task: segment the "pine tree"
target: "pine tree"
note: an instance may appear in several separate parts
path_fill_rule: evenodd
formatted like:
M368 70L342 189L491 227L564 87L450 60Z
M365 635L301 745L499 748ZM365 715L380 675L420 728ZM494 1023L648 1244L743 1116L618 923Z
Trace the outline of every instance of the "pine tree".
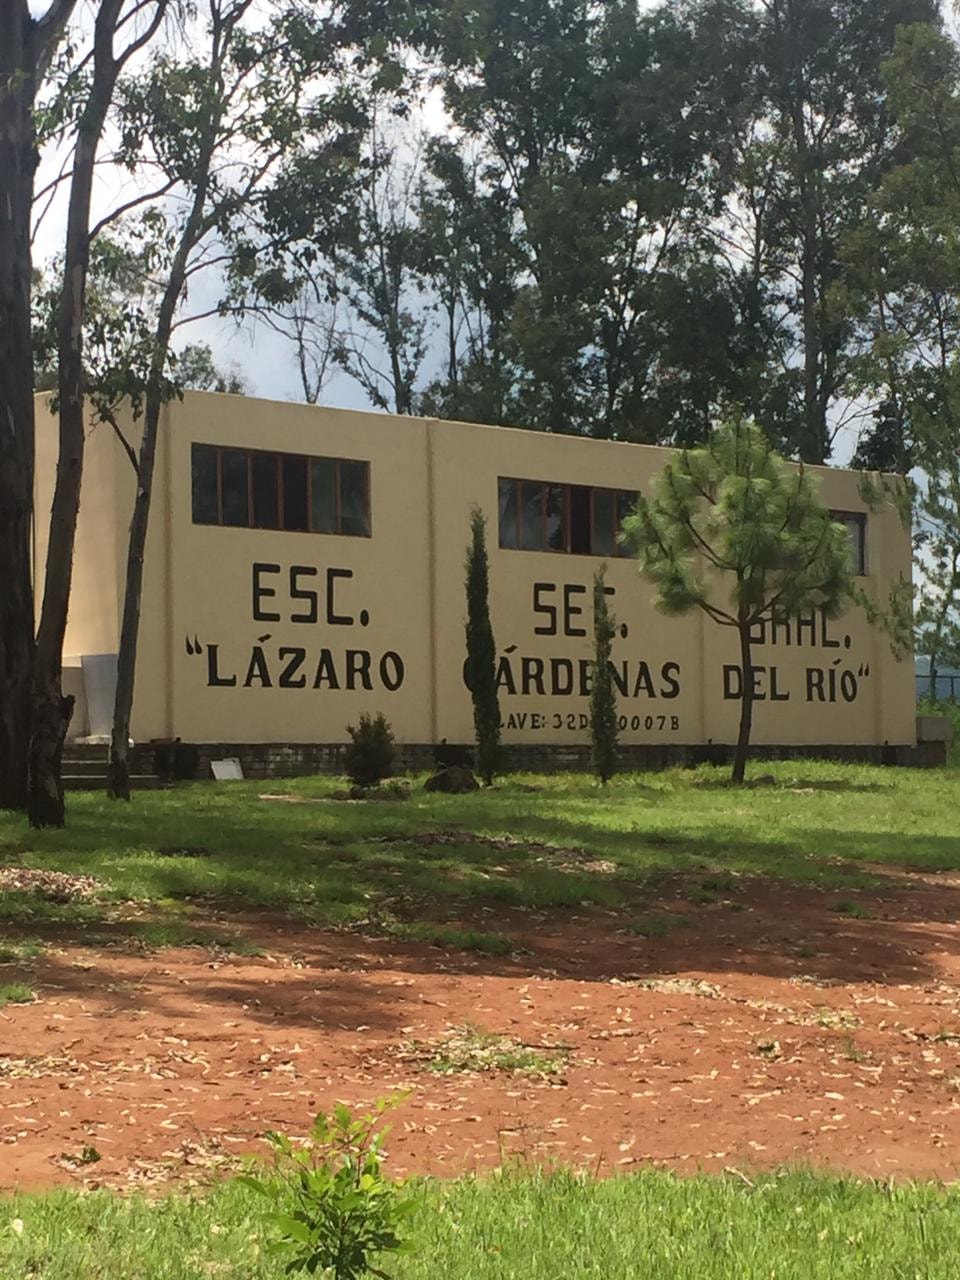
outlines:
M641 573L658 588L657 608L669 615L682 615L698 607L717 624L735 629L740 642L741 718L731 781L743 782L751 735L754 697L753 631L760 620L781 619L814 608L830 619L840 615L853 597L854 581L847 533L820 501L815 479L802 467L791 468L772 448L760 426L738 417L718 427L705 447L682 451L656 478L651 496L639 498L635 513L624 522L628 537L637 552Z
M593 769L596 775L604 786L615 771L618 727L617 720L616 697L610 667L611 652L616 622L609 609L604 582L606 567L604 564L594 576L593 598L594 614L594 644L595 648L590 697L590 725Z
M489 610L489 580L485 517L478 507L471 510L471 538L466 561L466 601L467 605L465 678L472 698L477 752L477 769L486 785L491 784L499 763L500 749L500 713L496 680L496 651Z

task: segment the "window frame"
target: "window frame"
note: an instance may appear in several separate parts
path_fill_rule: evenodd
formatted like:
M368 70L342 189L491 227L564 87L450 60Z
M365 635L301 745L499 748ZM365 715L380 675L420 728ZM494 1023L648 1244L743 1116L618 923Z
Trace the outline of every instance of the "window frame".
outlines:
M562 555L589 556L593 558L629 558L630 554L619 542L623 516L626 512L622 504L623 498L631 498L634 503L640 491L629 491L610 487L549 480L537 480L524 477L502 475L497 477L498 549ZM536 547L522 546L522 497L524 485L537 485L540 491L540 511L539 515L540 545ZM598 491L612 495L612 553L593 550L595 520L595 495ZM576 551L572 549L572 510L574 489L585 489L588 493L588 529L589 551ZM562 493L562 512L563 546L551 546L548 537L548 491L558 488ZM515 515L515 525L512 542L504 543L501 513L504 486L512 486Z
M849 535L849 527L851 523L855 522L859 529L859 542L858 555L854 557L854 574L858 577L865 577L870 575L870 566L868 540L868 513L863 511L855 511L835 509L831 509L829 514L833 522L842 524L846 527Z
M211 443L204 441L191 441L191 521L197 526L341 537L372 538L371 465L368 459L347 458ZM225 452L242 453L246 462L247 524L227 523L224 519L223 486L223 456ZM216 520L197 519L194 486L194 460L197 449L214 449L216 464ZM286 516L284 498L284 459L303 460L306 473L306 529L289 529L285 527ZM362 467L362 499L366 525L366 533L345 532L342 526L341 468L344 464ZM255 524L253 464L254 456L273 459L277 524ZM334 530L320 530L313 527L313 470L316 463L332 464L334 471Z

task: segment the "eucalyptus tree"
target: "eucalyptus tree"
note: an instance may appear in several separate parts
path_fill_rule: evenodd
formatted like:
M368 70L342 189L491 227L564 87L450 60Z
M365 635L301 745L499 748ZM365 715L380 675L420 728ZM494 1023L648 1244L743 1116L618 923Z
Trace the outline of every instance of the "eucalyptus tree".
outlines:
M231 288L248 287L277 301L289 296L289 286L279 277L270 254L283 252L290 230L284 202L290 197L289 177L326 187L326 198L343 189L352 174L358 116L342 70L343 48L330 22L284 0L254 11L251 0L207 0L202 29L193 35L191 58L162 51L125 89L119 112L123 139L133 165L145 163L163 175L178 204L153 205L140 221L143 242L149 244L156 299L155 317L143 367L128 369L131 388L142 388L142 419L135 468L136 491L128 545L108 783L109 795L129 800L128 744L134 692L144 561L162 406L182 386L182 370L170 344L176 329L198 317L181 309L186 292L199 274L219 266ZM227 291L211 311L229 312L234 306Z
M346 314L334 346L334 359L361 386L374 406L398 414L412 414L416 407L416 388L427 353L427 305L421 289L417 231L414 218L418 169L418 154L404 156L375 100L354 196L348 201L351 213L328 263L328 293L332 304L342 304Z
M424 42L434 60L457 141L433 147L427 215L449 208L457 235L438 236L436 215L429 220L430 271L444 318L444 372L429 389L432 404L475 403L474 385L490 391L488 420L616 438L659 439L705 431L716 392L728 380L731 309L700 232L729 179L725 141L739 129L744 98L738 59L746 59L738 11L703 28L686 8L671 5L644 12L634 5L592 6L579 0L526 1L508 10L490 0L477 0L451 17L440 13ZM482 313L495 317L497 363L478 359L469 320L480 310L461 278L468 264L489 255L494 230L498 271L484 284ZM451 333L460 333L464 358L450 359ZM461 369L486 374L461 389ZM457 326L450 323L457 288L462 298ZM469 156L469 166L456 167L455 154ZM471 206L487 216L470 218Z
M523 259L514 234L514 219L509 194L500 186L487 184L482 152L446 137L433 137L425 143L416 210L421 275L435 302L441 368L419 396L420 410L437 417L500 424L518 420L512 398L517 371L517 350L511 334L511 318Z
M94 15L88 71L78 98L72 132L63 265L57 304L57 363L58 453L43 579L43 591L35 642L33 700L30 729L28 813L34 826L63 825L64 805L60 766L62 748L72 712L72 699L63 696L61 682L62 658L70 594L74 547L82 477L85 434L85 388L83 345L87 277L90 257L92 192L98 152L119 79L126 66L155 37L168 11L168 0L101 0Z
M778 431L791 450L809 462L824 463L830 457L837 424L841 418L855 345L854 316L837 302L835 291L844 278L840 247L844 236L868 217L871 195L902 158L883 66L894 50L897 32L904 24L923 24L935 30L941 20L936 0L756 0L757 26L753 75L763 129L761 147L775 158L767 222L776 255L771 259L794 336L793 351L780 374L782 420ZM755 159L749 151L750 173L755 172Z
M960 246L956 235L960 217L960 54L954 42L928 25L902 29L894 53L883 69L905 161L883 179L863 223L843 243L847 274L837 302L858 319L859 352L854 367L857 391L872 415L854 460L866 469L911 474L909 516L913 526L916 586L912 602L903 592L892 600L886 620L900 638L910 637L917 652L929 658L931 694L936 691L937 670L960 660ZM866 488L881 498L891 483L873 477Z

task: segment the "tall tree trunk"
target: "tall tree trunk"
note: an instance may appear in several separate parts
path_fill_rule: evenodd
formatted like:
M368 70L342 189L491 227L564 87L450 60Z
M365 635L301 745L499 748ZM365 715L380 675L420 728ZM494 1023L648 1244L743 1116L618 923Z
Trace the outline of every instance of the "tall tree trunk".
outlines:
M60 762L73 701L63 697L61 683L63 647L69 602L84 453L84 390L82 333L90 243L89 227L92 184L97 151L120 65L113 55L113 39L123 0L103 0L95 18L93 79L79 123L70 190L62 288L58 316L59 452L52 509L41 615L37 633L34 693L34 721L30 749L29 815L32 826L63 826L65 814Z
M110 798L130 800L128 749L135 680L141 606L144 559L149 522L158 433L163 402L162 382L176 314L185 283L190 255L209 228L205 214L211 166L216 147L223 109L222 96L211 114L197 160L190 211L183 225L159 306L151 364L151 374L145 402L143 431L137 465L137 488L129 536L107 788ZM215 15L211 67L218 71L225 55L229 34L249 6L236 5L229 22L223 23Z
M113 722L107 784L107 793L112 798L130 801L129 762L128 753L138 645L144 557L149 521L159 419L162 406L159 394L152 388L148 395L145 411L143 433L137 466L137 487L129 536L121 629L120 634Z
M827 453L825 414L822 403L820 379L822 344L818 270L820 249L818 225L816 158L811 155L807 137L803 97L798 87L793 103L793 120L794 142L797 154L800 212L800 241L801 297L803 346L803 415L804 431L800 446L801 459L816 464L825 464Z
M26 808L28 788L28 752L32 690L34 617L31 564L34 438L33 375L30 312L31 267L30 216L37 159L32 114L36 83L33 27L25 0L0 4L0 279L0 585L0 808Z
M801 252L801 278L804 374L803 414L804 434L800 444L801 457L806 463L825 464L827 456L826 424L820 388L821 332L817 269L816 262L818 254L816 213L808 175L806 179L801 179L801 200L803 204L803 242ZM801 164L806 165L806 158L801 158Z
M740 644L741 673L742 679L740 724L731 779L734 784L743 784L751 739L754 698L754 689L750 624L741 613L738 629Z
M820 158L812 149L807 120L808 81L804 60L806 37L801 20L804 0L775 0L769 10L778 44L778 96L785 127L790 131L796 169L798 215L796 232L799 243L800 301L803 360L802 436L798 444L802 461L819 464L825 462L827 450L825 416L821 406L821 377L822 337L818 271L820 246L818 215L818 172Z

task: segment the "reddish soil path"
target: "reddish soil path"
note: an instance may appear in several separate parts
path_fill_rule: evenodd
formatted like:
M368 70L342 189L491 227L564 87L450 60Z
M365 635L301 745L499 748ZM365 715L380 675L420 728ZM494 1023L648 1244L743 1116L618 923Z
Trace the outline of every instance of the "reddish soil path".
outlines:
M69 946L21 968L3 966L4 982L23 976L39 990L38 1003L0 1010L0 1187L37 1187L60 1183L126 1185L199 1178L230 1166L268 1127L303 1133L313 1113L339 1099L359 1105L401 1088L412 1091L394 1116L389 1169L450 1174L494 1164L508 1154L615 1171L652 1162L685 1170L760 1167L797 1161L873 1175L957 1177L960 1132L960 880L891 874L881 892L837 894L742 881L731 902L678 906L679 885L665 885L662 906L682 911L691 924L656 940L636 937L615 913L497 914L497 926L522 940L524 953L506 960L231 919L269 951L267 957L212 960L198 949L141 954ZM429 1041L466 1022L531 1044L570 1046L568 1066L556 1080L505 1074L436 1074L405 1052L410 1040ZM842 895L871 913L866 920L831 909ZM71 1161L88 1145L103 1157L88 1166Z

